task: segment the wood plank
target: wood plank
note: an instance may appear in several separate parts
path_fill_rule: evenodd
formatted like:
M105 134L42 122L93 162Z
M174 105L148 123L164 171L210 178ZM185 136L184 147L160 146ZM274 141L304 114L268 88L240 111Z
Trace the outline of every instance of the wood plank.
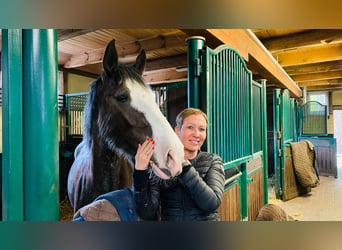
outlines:
M94 31L96 29L58 29L57 32L57 38L58 42L73 38L78 36L86 34Z
M296 75L292 76L292 78L295 82L299 83L300 82L310 81L325 80L329 79L342 78L342 70L340 71L321 72L315 73L299 75Z
M166 68L186 67L187 67L187 54L180 54L182 55L178 55L166 57L158 59L151 60L147 61L145 69L145 71L151 71Z
M221 221L241 221L241 216L240 212L241 208L240 197L240 188L239 184L235 184L235 185L231 187L231 188L224 192L221 203L218 209L218 211Z
M313 86L334 85L342 83L342 78L339 78L335 79L320 80L314 81L300 82L297 84L301 87Z
M299 74L304 74L316 72L316 73L321 72L326 72L331 71L342 70L342 61L329 61L327 62L315 63L313 64L289 66L290 67L284 67L284 70L291 76Z
M305 47L309 47L320 46L328 44L341 43L342 41L342 29L315 29L313 30L307 31L289 35L266 39L261 40L265 47L272 53L281 50L285 50L296 49Z
M321 47L307 48L289 51L280 52L274 55L277 60L282 67L297 65L302 65L316 63L325 62L329 61L342 60L342 44L334 44L327 46Z
M327 85L313 86L309 86L307 87L307 91L333 91L342 90L342 84L336 84L334 85Z
M148 85L149 84L153 84L166 83L182 81L187 81L187 72L185 71L181 72L177 72L175 68L171 68L167 69L160 70L145 72L143 76Z

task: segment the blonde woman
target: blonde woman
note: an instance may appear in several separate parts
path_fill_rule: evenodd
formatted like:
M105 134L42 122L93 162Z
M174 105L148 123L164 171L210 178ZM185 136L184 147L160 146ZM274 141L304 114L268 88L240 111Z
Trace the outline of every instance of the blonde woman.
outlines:
M149 162L154 150L154 143L153 138L149 138L141 145L139 145L135 158L134 185L134 190L137 212L140 218L144 220L153 220L160 219L164 221L216 221L220 220L217 210L221 203L224 190L225 175L221 158L217 155L201 151L200 149L206 138L206 131L208 122L206 114L199 109L191 108L186 108L177 115L175 131L182 142L184 146L184 155L183 170L181 174L176 177L166 181L158 178L149 170L150 167Z

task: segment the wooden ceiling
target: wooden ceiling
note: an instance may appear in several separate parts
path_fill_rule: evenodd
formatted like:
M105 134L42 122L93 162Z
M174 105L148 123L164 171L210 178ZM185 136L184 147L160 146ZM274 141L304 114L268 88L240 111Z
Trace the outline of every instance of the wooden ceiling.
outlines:
M105 46L109 40L115 37L121 63L132 63L139 52L142 48L146 50L148 62L146 66L145 77L150 84L185 80L188 72L180 70L186 66L187 58L186 38L194 34L203 34L203 30L157 29L100 29L96 30L58 30L58 57L60 68L82 74L98 75L101 71L101 62ZM342 29L256 29L251 30L285 71L299 87L307 87L307 91L320 90L335 90L342 89ZM206 37L207 44L212 47L221 44L215 37ZM257 68L250 67L255 79L264 78ZM271 87L277 84L270 82L267 87Z
M222 43L218 38L204 30L167 29L58 29L58 59L59 69L67 72L96 77L101 73L103 53L106 45L111 39L115 39L121 63L132 63L142 48L147 51L147 63L144 76L148 83L151 84L180 81L186 80L187 76L186 68L187 60L187 51L186 38L196 34L205 36L207 45L214 48ZM300 87L306 87L308 91L329 90L329 91L342 90L342 29L251 29L255 35L293 81ZM271 88L284 85L270 78L246 58L248 68L253 72L253 79L268 78L267 86Z
M326 90L335 90L342 89L342 29L332 29L300 30L264 30L258 29L253 31L263 44L270 52L291 78L301 87L307 87L307 91Z

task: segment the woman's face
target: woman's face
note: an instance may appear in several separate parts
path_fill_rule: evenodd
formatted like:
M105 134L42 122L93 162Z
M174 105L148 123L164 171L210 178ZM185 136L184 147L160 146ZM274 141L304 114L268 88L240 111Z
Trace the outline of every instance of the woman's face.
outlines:
M191 151L195 151L197 152L203 144L206 138L206 134L207 124L205 119L202 115L198 114L200 115L191 115L187 117L183 120L183 124L181 128L176 127L176 132L182 142L184 146L184 150Z

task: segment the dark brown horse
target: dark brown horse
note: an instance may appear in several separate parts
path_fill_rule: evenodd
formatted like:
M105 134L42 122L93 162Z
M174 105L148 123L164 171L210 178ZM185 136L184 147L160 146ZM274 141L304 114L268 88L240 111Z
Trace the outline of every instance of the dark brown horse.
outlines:
M134 157L138 147L148 137L153 138L155 142L155 151L151 159L155 166L153 169L156 174L164 180L181 173L181 163L184 157L183 146L179 139L155 102L152 92L144 82L142 76L145 65L146 57L144 50L139 54L134 65L130 66L119 64L114 39L107 46L103 60L103 71L101 76L92 83L84 111L83 139L75 151L75 160L70 170L68 178L68 195L75 212L80 208L90 203L101 194L126 187L132 187L132 171L134 163Z

